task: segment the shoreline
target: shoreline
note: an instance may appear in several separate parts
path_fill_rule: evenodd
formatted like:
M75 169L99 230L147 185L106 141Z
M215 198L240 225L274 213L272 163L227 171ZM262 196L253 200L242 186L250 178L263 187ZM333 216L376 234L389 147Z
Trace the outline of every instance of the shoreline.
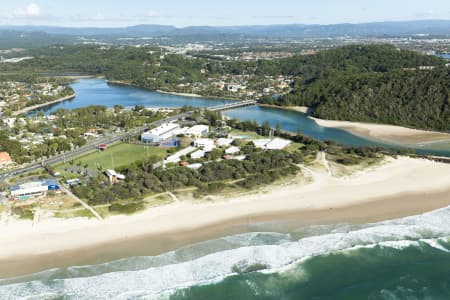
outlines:
M267 104L258 103L257 105L261 107L273 108L278 109L292 111L299 112L307 115L308 117L312 110L310 107L304 106L282 106Z
M197 98L203 98L203 96L198 94L190 93L185 93L171 92L159 90L154 90L159 93L172 95L188 97Z
M35 110L39 108L47 106L61 102L68 100L74 99L76 97L76 93L72 93L74 94L70 95L48 102L40 104L34 105L35 106L26 107L18 111L12 112L12 116L15 116Z
M55 219L45 220L33 227L29 221L20 221L0 225L0 243L2 247L0 254L0 278L40 271L51 268L75 265L99 263L124 257L144 255L156 255L189 244L230 234L261 230L256 224L268 222L267 231L276 223L294 226L339 223L367 223L418 214L450 205L450 165L425 160L402 157L349 178L334 178L323 172L316 171L310 175L315 179L312 183L276 187L256 194L246 195L227 200L197 204L182 202L147 210L139 214L128 216L113 216L101 222L89 219Z
M281 106L265 104L258 104L258 106L285 110L294 111L306 114L308 118L315 121L320 126L331 128L336 128L344 130L356 136L371 140L405 147L410 146L421 146L445 143L450 146L450 133L428 130L415 129L396 125L359 122L321 119L310 116L311 108L302 106Z
M123 86L129 86L154 92L171 95L188 97L197 98L211 99L218 100L242 101L244 101L242 99L238 99L230 97L208 96L204 96L199 94L189 93L172 92L160 90L159 89L155 90L150 88L143 87L138 85L122 81L108 80L106 80L107 84Z
M345 130L357 136L370 139L402 146L406 146L411 145L415 146L422 145L428 145L440 143L450 143L450 133L439 132L437 131L415 129L394 125L345 121L325 120L312 117L309 117L319 125L325 127L337 128Z

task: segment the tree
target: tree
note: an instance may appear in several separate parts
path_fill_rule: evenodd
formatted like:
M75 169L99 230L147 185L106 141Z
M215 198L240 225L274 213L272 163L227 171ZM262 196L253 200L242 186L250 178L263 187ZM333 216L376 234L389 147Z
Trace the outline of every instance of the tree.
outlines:
M114 113L116 114L120 113L123 109L124 107L121 105L114 105Z
M276 136L280 136L281 134L281 127L279 121L277 121L276 124L276 126L274 134Z

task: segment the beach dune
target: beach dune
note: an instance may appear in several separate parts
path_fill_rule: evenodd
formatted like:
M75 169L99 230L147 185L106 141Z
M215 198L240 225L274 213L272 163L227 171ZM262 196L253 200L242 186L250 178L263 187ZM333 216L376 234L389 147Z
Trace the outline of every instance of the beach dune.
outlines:
M115 216L102 221L90 219L53 219L45 220L34 226L29 221L17 221L0 225L0 277L22 274L65 265L83 264L133 255L147 255L160 253L192 242L213 238L234 230L241 225L240 231L250 230L241 226L254 222L294 220L302 224L318 224L352 222L369 222L417 214L450 205L450 164L439 163L423 159L400 157L368 170L346 178L334 178L325 172L303 169L304 176L313 176L314 182L276 187L268 187L259 192L227 200L202 203L178 202L174 204L150 209L144 212L130 216Z

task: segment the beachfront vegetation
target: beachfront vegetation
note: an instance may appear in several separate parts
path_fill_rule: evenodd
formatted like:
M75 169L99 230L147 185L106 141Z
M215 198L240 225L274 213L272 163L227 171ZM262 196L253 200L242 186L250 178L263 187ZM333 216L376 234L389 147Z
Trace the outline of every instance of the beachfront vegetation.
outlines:
M115 165L117 171L125 176L126 180L114 185L110 185L105 176L99 173L93 175L81 185L73 187L74 193L81 198L86 199L92 206L107 204L111 213L131 213L148 207L147 199L170 192L175 192L188 189L192 191L196 197L213 194L223 194L228 191L250 190L262 186L270 184L280 179L299 174L300 170L299 164L307 164L316 160L317 154L321 151L329 154L333 163L347 165L356 165L371 159L375 160L381 157L380 149L374 148L347 148L331 142L320 142L302 135L300 131L296 134L279 131L275 131L276 135L283 138L289 139L293 142L290 147L285 150L275 150L269 151L258 148L249 140L243 139L235 139L234 144L239 146L241 154L246 156L245 160L229 159L220 159L224 154L222 149L218 148L208 153L204 159L200 160L204 164L198 169L192 169L176 164L168 164L164 167L158 164L161 160L161 156L151 155L131 163L128 158L123 158L130 164L120 167ZM246 121L226 120L227 126L231 127L234 133L242 133L255 139L262 138L271 134L271 130L267 123L260 125L254 122ZM77 164L81 167L85 164L96 164L102 160L96 158L96 154L92 154L87 157L89 161L81 159ZM110 156L105 152L106 162L110 162ZM218 124L220 120L213 118Z
M91 180L85 185L75 187L74 191L79 197L87 199L91 205L106 203L129 199L133 202L151 193L158 193L188 187L196 187L200 193L216 193L227 187L253 188L258 185L268 184L279 178L292 174L296 174L299 170L296 164L302 162L302 155L298 153L291 153L284 151L261 151L249 146L246 161L230 160L214 161L204 165L198 170L193 170L185 167L175 166L165 169L152 167L159 158L153 157L123 168L117 169L127 177L124 183L111 186L105 183L105 178L101 176Z

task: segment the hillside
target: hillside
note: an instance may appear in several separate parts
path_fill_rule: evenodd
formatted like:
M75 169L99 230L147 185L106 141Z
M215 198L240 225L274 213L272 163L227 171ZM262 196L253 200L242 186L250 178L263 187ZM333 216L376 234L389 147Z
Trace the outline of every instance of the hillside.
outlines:
M389 46L369 46L359 47L351 46L323 52L311 58L292 58L281 63L281 72L300 76L292 93L279 99L264 98L262 102L284 106L289 105L302 105L314 108L313 115L318 118L392 124L416 128L450 131L450 69L445 67L443 60L435 57L421 55L410 51L399 51ZM419 66L437 66L432 70L420 70Z

